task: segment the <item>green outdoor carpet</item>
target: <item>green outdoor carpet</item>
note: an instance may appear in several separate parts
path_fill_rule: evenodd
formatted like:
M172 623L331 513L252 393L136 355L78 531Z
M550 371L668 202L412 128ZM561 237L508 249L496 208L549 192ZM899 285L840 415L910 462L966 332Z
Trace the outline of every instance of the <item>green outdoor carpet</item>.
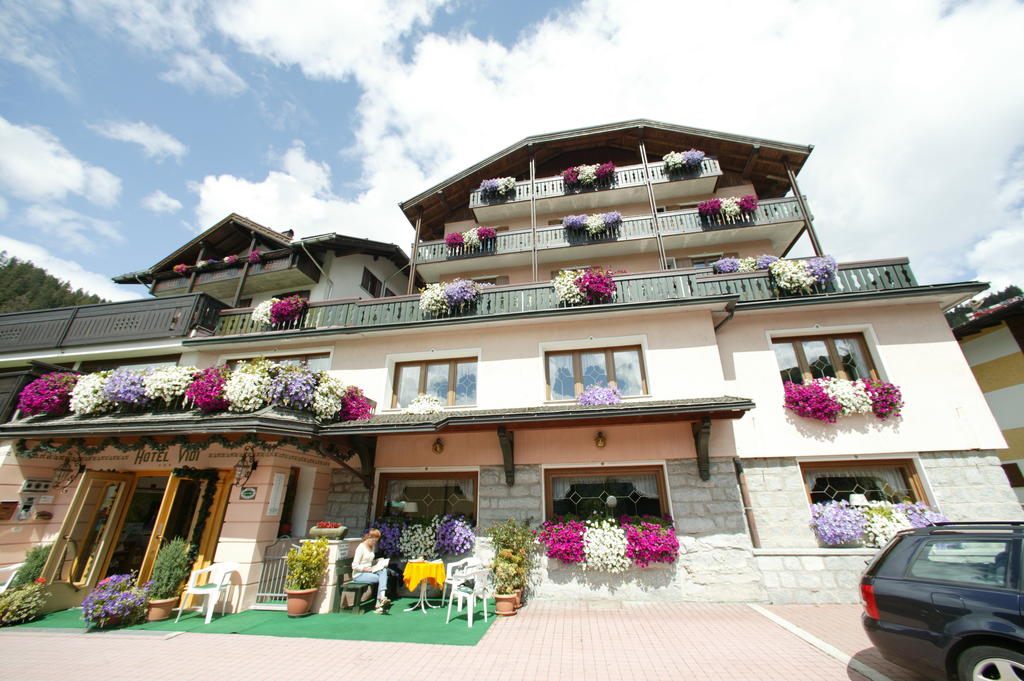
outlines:
M129 630L256 635L341 640L379 641L471 646L476 645L496 619L489 604L489 617L487 623L482 620L482 606L478 603L472 628L467 627L466 611L457 614L453 606L453 621L445 625L447 608L431 609L425 614L419 611L404 612L404 608L411 606L415 599L403 599L393 604L388 615L377 615L371 611L363 615L341 614L310 615L302 618L289 618L284 612L251 610L222 616L216 612L209 626L205 624L203 616L196 612L183 613L180 623L173 619L125 627L120 630ZM70 609L49 614L38 620L13 628L45 628L86 629L80 609ZM90 634L102 634L101 630L90 630Z

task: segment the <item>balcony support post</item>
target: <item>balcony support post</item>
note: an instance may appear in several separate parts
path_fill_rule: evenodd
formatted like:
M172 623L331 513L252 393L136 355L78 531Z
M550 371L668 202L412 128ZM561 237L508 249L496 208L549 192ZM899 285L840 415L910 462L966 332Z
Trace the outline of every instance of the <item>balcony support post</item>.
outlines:
M187 293L193 293L195 283L198 273L198 269L197 267L193 269L189 279L189 283ZM197 263L205 258L206 246L205 242L200 242L200 251L197 259Z
M415 234L415 238L414 245L411 256L411 262L406 295L412 295L414 291L415 285L418 253L421 237L421 232L423 208L419 205L416 219Z
M638 147L643 166L645 182L647 189L658 251L659 263L658 270L665 270L667 267L667 259L660 227L655 198L653 190L644 137L644 131L641 126Z
M242 269L241 275L233 298L232 307L236 309L239 305L240 301L250 268L251 263L247 257ZM257 241L255 233L253 231L249 248L249 253L252 253L255 248Z
M537 243L537 225L536 202L536 190L535 186L536 172L535 154L533 145L529 145L530 196L531 234L531 246L532 280L537 282L539 277L538 266Z
M797 181L796 176L789 164L788 157L784 157L782 161L786 171L790 185L805 221L805 229L808 234L814 252L816 256L822 256L824 253L813 226L813 220L804 200Z

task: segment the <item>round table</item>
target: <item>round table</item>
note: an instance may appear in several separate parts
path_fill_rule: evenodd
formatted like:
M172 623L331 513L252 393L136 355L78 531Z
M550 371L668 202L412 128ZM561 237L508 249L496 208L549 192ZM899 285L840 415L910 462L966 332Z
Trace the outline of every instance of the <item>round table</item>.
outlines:
M442 607L429 604L426 597L426 587L428 582L433 583L435 587L442 588L444 584L446 575L446 568L443 562L439 561L410 561L406 564L403 574L403 580L407 588L411 591L419 584L419 597L416 603L405 611L410 611L418 609L425 613L428 608Z

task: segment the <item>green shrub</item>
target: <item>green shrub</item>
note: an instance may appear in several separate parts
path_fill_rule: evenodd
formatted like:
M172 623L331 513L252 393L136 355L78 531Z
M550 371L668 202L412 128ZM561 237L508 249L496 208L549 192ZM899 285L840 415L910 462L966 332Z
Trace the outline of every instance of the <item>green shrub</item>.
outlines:
M523 559L523 567L527 573L533 566L535 549L537 545L535 532L529 528L528 523L520 523L510 517L507 521L493 523L487 532L492 540L492 545L496 555L505 550L512 552Z
M306 541L297 549L292 549L288 552L286 560L287 569L286 590L297 591L315 588L319 586L328 562L328 541L325 537L312 541Z
M31 621L37 618L48 596L44 583L32 583L13 589L9 589L0 595L0 626L8 626L25 622Z
M24 565L20 568L13 581L10 588L14 588L34 583L36 579L40 576L41 572L50 553L51 545L47 544L43 544L34 546L27 551L25 556Z
M183 582L187 578L191 564L189 557L191 545L182 538L174 538L161 548L154 563L151 578L152 583L149 593L150 600L162 600L177 597L182 589Z

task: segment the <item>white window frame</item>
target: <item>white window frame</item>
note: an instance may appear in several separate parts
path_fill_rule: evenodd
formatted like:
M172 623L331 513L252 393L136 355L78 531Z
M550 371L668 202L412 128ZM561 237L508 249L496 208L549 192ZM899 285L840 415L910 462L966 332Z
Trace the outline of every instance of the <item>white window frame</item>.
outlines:
M642 395L622 396L623 401L640 401L650 399L655 392L653 384L653 378L649 370L648 349L648 338L646 334L638 335L596 338L592 336L585 339L577 339L557 341L542 341L538 344L541 384L539 388L539 396L542 404L570 404L576 400L547 400L546 383L544 379L547 375L547 353L555 352L594 349L598 348L602 349L633 346L640 345L644 374L647 380L647 393Z

